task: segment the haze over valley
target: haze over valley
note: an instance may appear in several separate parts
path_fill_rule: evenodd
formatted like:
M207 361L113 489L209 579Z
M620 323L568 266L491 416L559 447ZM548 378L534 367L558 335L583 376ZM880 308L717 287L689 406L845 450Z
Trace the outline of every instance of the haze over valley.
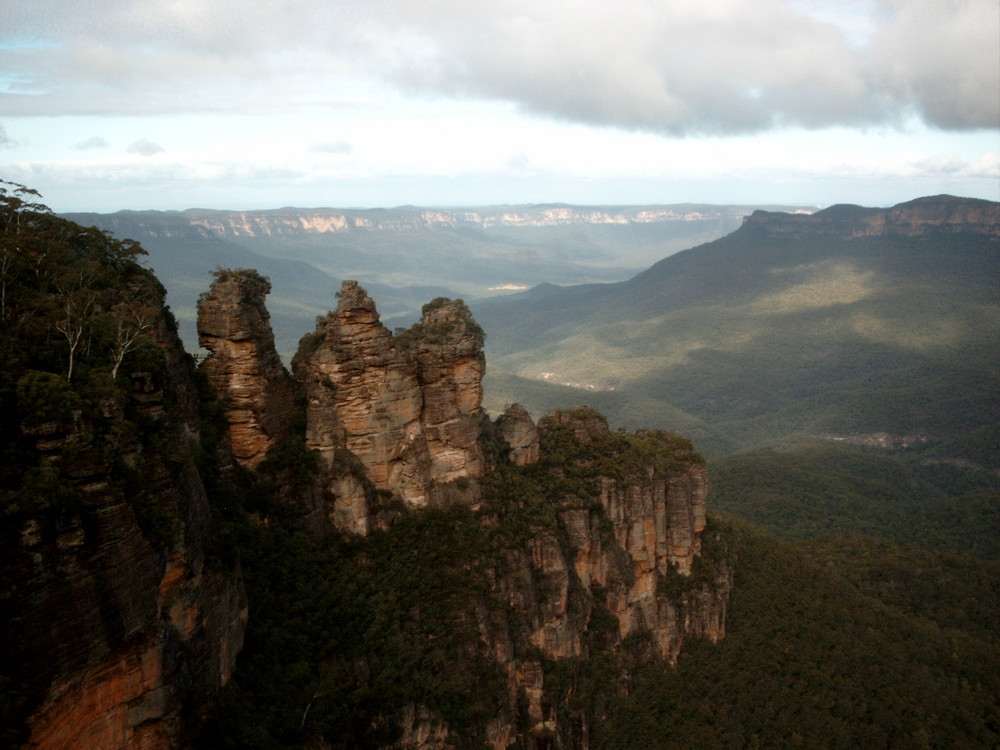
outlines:
M717 748L939 750L1000 748L1000 4L993 0L432 0L287 0L277 3L218 0L0 0L0 750L713 750Z
M148 265L167 282L168 298L189 349L197 349L193 310L208 273L216 267L252 267L269 276L273 289L269 303L280 351L289 362L303 331L330 308L341 278L357 279L378 296L382 316L392 324L409 325L419 316L421 304L439 295L471 300L528 289L542 283L561 285L623 281L669 254L726 235L759 206L721 206L684 204L668 206L571 206L562 204L441 209L414 207L363 210L286 208L267 211L130 211L111 214L66 214L67 218L139 240L149 253ZM794 207L767 207L775 210L810 211Z
M649 738L784 745L791 713L796 737L838 737L845 747L933 737L933 743L987 745L998 738L997 545L992 529L1000 516L998 426L1000 203L941 194L882 209L847 205L789 212L742 207L504 207L500 210L149 212L56 217L21 186L4 192L4 412L17 416L3 433L5 546L4 680L13 687L4 706L13 746L70 747L86 734L100 747L138 748L150 735L173 747L270 747L274 736L293 748L347 736L346 746L407 747L430 732L437 747L533 748L540 737L579 750L645 746ZM185 296L195 307L200 362L187 355L166 302L168 290L183 325ZM424 295L419 321L392 331L382 323L379 292L411 322L415 300ZM331 301L338 268L384 283L343 282ZM730 717L709 729L696 716L709 705ZM490 299L450 300L456 288L493 295ZM116 597L101 610L93 598L110 585ZM638 274L625 263L665 254ZM151 665L147 681L131 678L135 661ZM529 285L542 272L563 282Z

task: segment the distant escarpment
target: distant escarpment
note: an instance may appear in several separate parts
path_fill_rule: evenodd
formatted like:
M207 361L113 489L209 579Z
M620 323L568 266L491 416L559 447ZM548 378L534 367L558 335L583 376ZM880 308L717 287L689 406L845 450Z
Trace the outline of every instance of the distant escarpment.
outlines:
M192 225L216 236L229 238L311 234L394 231L421 229L471 229L545 227L576 225L645 225L671 222L736 221L749 210L744 206L679 205L661 206L577 206L558 204L542 205L494 206L474 208L437 209L411 206L388 209L351 210L322 208L310 209L293 208L252 211L225 211L187 210L182 215Z
M552 412L537 422L516 403L493 423L483 409L484 335L462 300L434 299L411 328L388 331L368 294L355 282L344 281L337 304L301 341L290 375L277 355L265 301L270 281L253 270L219 270L198 304L199 341L209 352L200 363L183 351L159 281L137 262L143 248L52 215L26 187L0 185L0 560L0 736L4 745L34 749L163 750L196 747L589 748L591 731L642 670L669 666L691 638L722 638L733 573L718 534L706 526L704 465L687 440L666 431L612 432L602 416L586 408Z
M1000 203L941 195L921 198L884 209L847 205L836 205L810 215L757 211L744 219L744 229L761 231L770 236L791 238L824 235L841 239L868 237L914 237L935 231L950 233L966 232L1000 238Z
M323 680L307 689L325 695L342 690L385 690L390 731L369 715L362 745L382 726L389 747L459 747L474 740L489 747L588 747L588 728L601 711L555 694L572 686L563 674L571 662L579 672L601 653L614 679L601 688L620 693L631 669L676 659L686 639L723 637L732 571L727 561L702 557L707 481L703 463L680 436L657 431L628 434L610 431L604 417L586 408L552 412L537 424L515 403L493 424L482 409L483 333L461 301L438 299L425 306L420 324L392 333L381 324L374 302L356 282L345 281L335 310L318 320L316 330L303 338L293 364L301 430L299 454L312 457L297 497L283 496L309 520L314 536L342 535L352 541L342 568L341 608L368 612L361 618L402 618L407 649L430 650L442 665L441 683L421 694L421 674L393 686L379 634L372 634L335 657L356 665L343 686L329 687ZM218 310L229 310L229 319L253 321L252 330L231 325L233 341L211 340L212 354L203 365L225 410L234 444L250 432L258 445L276 435L258 415L284 413L288 394L266 383L280 383L259 295L247 291L262 288L253 271L222 272L202 302L199 317L203 341L220 332ZM473 722L439 690L483 692L465 683L480 671L496 680ZM391 558L406 553L409 563L365 596L371 566L392 568ZM452 519L439 531L410 538L414 525L438 523L436 512ZM280 443L262 463L244 462L253 472L271 471ZM243 348L246 358L218 355L232 350L237 339L265 343ZM330 641L350 645L354 637L327 625ZM329 738L318 728L300 739L320 743ZM597 683L580 683L579 690L591 697ZM482 546L468 554L469 538ZM440 621L442 601L450 613Z

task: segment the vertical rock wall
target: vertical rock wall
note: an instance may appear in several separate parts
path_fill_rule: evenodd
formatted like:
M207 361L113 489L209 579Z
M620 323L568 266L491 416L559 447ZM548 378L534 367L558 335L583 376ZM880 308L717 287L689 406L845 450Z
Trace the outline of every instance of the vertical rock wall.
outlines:
M199 301L198 316L199 343L211 352L203 364L203 369L216 392L223 395L229 427L231 448L237 461L248 468L255 469L273 445L291 434L294 399L293 389L276 351L269 315L263 301L270 290L270 283L253 271L220 271L209 292Z
M158 338L167 358L165 370L132 373L132 391L126 402L107 399L102 415L75 414L71 421L22 422L22 434L34 440L41 466L59 466L80 493L75 511L26 519L17 538L4 540L2 583L12 612L1 648L5 671L21 684L31 705L29 748L144 750L180 747L185 741L194 709L230 678L242 644L247 615L246 595L237 572L207 566L204 552L212 532L207 495L194 461L191 441L199 432L196 396L181 361L184 354L176 337L161 321ZM88 449L101 431L119 422L126 408L141 416L150 428L143 434L122 435L120 462L134 472L138 482L130 483L115 466ZM150 536L149 519L142 524L135 507L158 508L165 537Z
M426 307L422 323L396 337L381 324L374 302L356 282L345 281L339 294L338 308L318 323L316 331L304 338L293 366L307 393L306 443L320 454L326 475L325 486L334 498L333 521L339 528L363 534L370 528L372 508L350 459L358 459L371 486L414 508L458 498L475 500L475 484L456 487L455 480L475 480L485 467L478 439L482 414L483 336L462 303L443 300Z

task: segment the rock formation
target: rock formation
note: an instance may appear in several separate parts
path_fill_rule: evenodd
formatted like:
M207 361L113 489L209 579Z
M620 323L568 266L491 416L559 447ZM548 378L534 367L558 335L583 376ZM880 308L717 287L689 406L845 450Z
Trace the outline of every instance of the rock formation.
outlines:
M744 220L744 228L765 232L768 236L796 238L813 237L826 235L840 239L891 236L916 237L931 231L951 233L964 232L1000 238L1000 204L990 201L941 195L921 198L884 209L847 205L836 205L813 214L791 214L758 210Z
M547 663L590 657L598 628L604 648L618 649L631 635L649 634L649 647L635 659L674 661L688 637L722 638L732 573L725 564L693 576L705 525L706 473L687 441L664 432L629 436L609 431L605 417L586 408L550 412L536 425L523 407L512 405L489 430L507 445L497 458L513 471L533 470L521 480L537 484L529 493L545 495L547 523L532 525L522 543L506 548L502 565L490 574L493 608L467 602L472 611L455 615L457 628L471 628L507 679L508 701L491 722L487 734L497 750L513 742L551 742L551 747L569 747L569 732L586 733L587 716L575 715L573 729L556 719L547 696ZM292 368L306 395L305 442L320 458L319 480L330 501L326 516L342 532L365 535L381 525L395 498L398 508L415 509L457 501L479 507L485 524L504 524L497 503L477 485L487 466L480 435L485 426L482 409L483 335L463 303L440 299L425 306L421 323L394 335L381 324L374 302L355 281L343 283L336 310L318 321L315 332L303 337ZM445 720L426 706L412 704L397 717L406 741L430 748L450 747L455 741ZM546 439L555 451L566 450L566 456L545 454ZM245 372L261 372L261 365L246 365ZM564 481L577 491L559 490ZM233 401L223 389L219 399ZM234 382L216 377L214 383Z
M539 457L539 438L537 429L528 412L519 404L515 403L509 406L502 415L498 418L496 423L502 438L510 447L508 458L514 465L523 466L535 463Z
M497 750L510 747L588 748L589 714L571 711L568 720L557 711L550 684L552 666L566 659L582 664L600 650L621 651L631 635L646 644L630 657L639 663L659 660L672 664L689 638L704 637L714 641L723 637L733 570L724 562L706 563L698 576L691 575L705 528L706 472L686 441L663 433L625 437L610 432L602 416L586 408L551 412L540 421L542 467L553 476L564 475L563 467L546 463L545 436L563 431L556 441L579 441L573 452L583 476L592 475L594 464L608 466L615 477L594 475L591 480L596 505L574 495L555 494L548 498L557 520L552 525L535 527L522 544L507 549L502 563L492 575L492 591L509 613L480 611L470 619L478 624L476 638L486 646L507 678L509 701L488 728L488 746ZM426 739L428 749L454 746L446 726L421 706L413 706L404 713L405 737ZM659 441L661 449L635 458L635 441ZM512 410L522 431L531 417L520 409ZM670 468L656 467L654 458L673 457ZM575 450L584 444L594 447L592 452ZM628 671L625 667L620 679L627 685ZM613 467L632 465L624 474ZM414 726L414 717L423 717L424 723Z
M421 322L394 335L380 321L374 302L356 282L346 281L340 291L337 309L318 321L315 332L304 336L292 367L305 397L304 445L318 458L318 472L275 495L308 513L318 508L331 526L349 534L367 535L408 511L459 502L472 507L487 527L505 525L508 512L534 519L515 533L516 543L504 543L497 566L489 570L487 598L464 601L452 627L468 630L507 681L485 735L490 746L585 747L591 714L577 709L560 718L552 703L552 668L564 660L587 661L596 650L616 654L630 642L632 663L673 662L689 637L722 638L732 571L719 561L694 576L705 525L706 470L685 440L667 433L613 434L602 416L586 408L550 412L536 424L516 403L490 426L482 410L483 334L462 302L438 299L425 306ZM221 272L198 310L202 342L212 353L202 365L224 409L235 456L257 474L266 469L265 457L292 432L293 389L274 353L264 302L267 282L251 272ZM203 627L236 633L232 612L240 597L232 590L218 591L215 611L181 593L198 566L178 552L171 555L163 572L127 544L118 551L136 571L128 601L148 603L122 627L146 633L151 611L162 614L179 643ZM170 688L156 681L161 641L140 638L130 644L150 644L91 666L109 677L96 679L92 670L76 674L81 685L135 683L139 692L123 700L133 712L102 727L100 731L170 715ZM404 735L397 747L449 748L460 740L441 713L418 703L406 705L394 718ZM487 465L482 430L504 442L491 445L493 470L508 478L480 487ZM223 678L236 648L216 654L206 662ZM500 502L493 494L509 480L525 492ZM58 705L47 736L55 734L73 711ZM97 701L93 695L69 693L77 701ZM620 678L627 684L628 667L619 659ZM287 485L292 476L271 477ZM69 539L56 545L73 548Z
M426 306L422 322L396 337L381 324L374 302L356 282L344 281L337 309L319 322L315 332L304 337L292 366L306 391L306 444L321 456L327 489L336 500L331 520L340 528L364 534L371 525L371 509L362 479L351 463L356 458L374 489L398 498L408 507L421 507L459 497L474 501L474 484L458 485L457 480L474 480L485 468L478 439L482 412L483 336L462 302L439 300Z
M164 749L180 747L191 732L191 710L229 679L241 648L247 616L246 594L237 573L206 563L206 548L212 534L208 496L193 459L193 443L200 430L196 395L182 363L183 353L175 333L161 321L157 336L167 358L164 368L131 373L131 394L125 399L106 397L99 415L76 411L67 418L39 421L30 414L21 419L21 434L34 442L41 472L58 472L69 480L61 491L79 495L73 512L29 515L23 522L16 538L4 539L2 586L12 612L2 648L3 665L30 707L28 748L79 748ZM122 432L114 465L98 447L102 432L122 423L126 414L137 414L149 426L145 432Z
M198 325L200 345L211 352L202 367L215 391L223 395L233 455L245 467L253 469L261 462L274 444L290 436L294 401L292 386L275 349L274 340L264 299L270 290L270 283L252 271L219 271L210 290L199 302Z
M430 458L429 482L439 485L465 478L475 478L483 473L484 461L479 438L482 417L482 381L485 369L485 359L483 353L484 335L464 303L441 298L423 307L422 321L408 333L412 354L417 364L423 404L421 423Z
M598 652L614 675L607 688L628 684L633 665L673 661L687 637L721 637L731 574L724 559L698 565L704 527L705 471L685 440L666 433L611 433L604 418L586 408L551 413L536 427L527 411L514 405L493 425L482 409L483 333L462 301L434 299L413 328L393 334L383 326L371 297L353 281L344 282L337 306L301 342L290 378L278 360L264 300L270 283L254 271L220 271L199 305L199 340L210 353L198 370L183 349L155 277L132 260L139 246L40 215L37 227L0 200L0 228L17 238L26 226L24 257L9 256L14 278L55 279L46 289L6 287L2 341L10 366L0 370L0 451L0 694L1 737L30 749L169 750L190 746L211 700L233 709L246 685L217 697L233 672L253 603L242 587L241 565L258 581L265 614L289 587L293 630L314 610L323 622L309 633L262 625L253 642L280 630L294 640L293 681L372 685L355 728L391 738L394 726L402 736L395 747L452 748L475 736L492 747L585 748L593 711L564 701L577 688L575 671ZM334 691L313 685L297 727L310 746L325 743L303 729L313 701ZM474 692L482 676L489 694L468 713L452 698ZM342 620L351 631L348 638L320 642ZM400 684L411 671L424 691ZM314 645L326 663L310 662ZM125 332L123 319L140 321Z

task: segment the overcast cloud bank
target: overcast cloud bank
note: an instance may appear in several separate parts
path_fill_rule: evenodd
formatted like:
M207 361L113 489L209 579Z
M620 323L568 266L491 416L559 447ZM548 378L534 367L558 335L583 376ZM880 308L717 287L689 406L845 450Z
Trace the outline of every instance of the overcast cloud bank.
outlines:
M995 0L833 0L829 2L778 0L548 0L493 0L488 3L448 0L378 2L301 0L279 3L242 3L229 0L111 0L99 3L52 0L19 3L3 0L6 32L0 56L8 87L1 104L6 115L125 113L209 110L245 111L322 104L321 81L362 74L411 90L513 102L528 111L567 120L671 134L745 133L792 125L809 127L901 123L914 113L933 126L950 129L995 128L1000 124L1000 7Z
M272 3L227 0L0 1L0 176L34 186L63 211L213 206L452 204L515 202L863 202L884 205L944 191L1000 199L1000 5L994 0L572 0L376 0L288 0Z

